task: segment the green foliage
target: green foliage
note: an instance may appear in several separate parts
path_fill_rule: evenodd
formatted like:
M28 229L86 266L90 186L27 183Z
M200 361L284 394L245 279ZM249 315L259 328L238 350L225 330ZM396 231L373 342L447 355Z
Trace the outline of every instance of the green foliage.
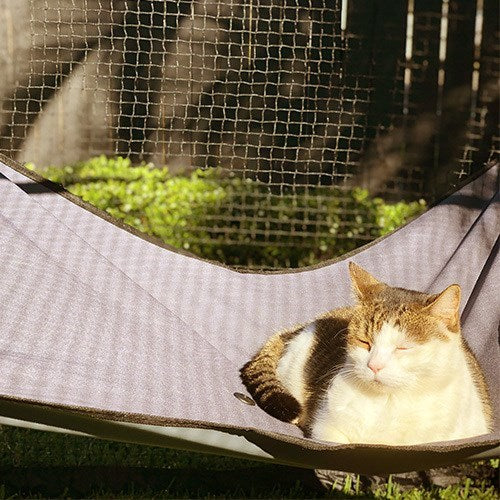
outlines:
M307 266L343 254L377 237L388 233L425 209L425 201L390 204L379 198L371 198L366 190L354 189L347 191L329 187L290 189L275 194L267 185L223 172L219 169L197 170L188 176L172 176L166 168L156 168L148 163L133 168L128 159L99 156L81 164L59 168L50 168L41 173L53 181L61 183L71 192L141 231L158 237L172 246L186 249L202 257L223 262L230 265L266 268Z

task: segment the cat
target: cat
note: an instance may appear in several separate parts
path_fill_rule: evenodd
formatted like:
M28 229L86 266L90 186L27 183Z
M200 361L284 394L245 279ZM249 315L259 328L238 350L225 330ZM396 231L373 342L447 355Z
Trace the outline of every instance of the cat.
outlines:
M489 433L492 429L492 408L486 383L478 363L461 333L459 315L461 288L454 283L439 294L428 294L386 285L351 261L349 267L353 289L357 298L357 305L330 311L309 324L274 334L253 358L240 369L241 379L257 404L264 410L278 419L298 425L307 437L323 441L393 445L409 445L464 438Z

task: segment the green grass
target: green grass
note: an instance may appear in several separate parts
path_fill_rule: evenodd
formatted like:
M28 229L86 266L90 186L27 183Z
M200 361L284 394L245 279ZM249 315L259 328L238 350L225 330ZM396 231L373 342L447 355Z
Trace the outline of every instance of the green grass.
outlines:
M57 434L3 426L0 430L0 498L13 496L26 497L144 497L169 498L250 497L261 498L280 497L301 498L319 495L321 490L312 486L314 479L311 472L287 467L231 458L131 444L111 442L78 436Z
M498 481L498 459L471 466L469 476L461 484L445 488L421 488L404 491L390 481L374 491L363 489L359 476L347 481L339 490L331 491L322 488L316 480L312 471L245 460L153 447L100 440L79 436L65 435L4 426L0 428L0 498L229 498L318 498L322 497L343 498L426 499L498 499L498 490L494 489Z

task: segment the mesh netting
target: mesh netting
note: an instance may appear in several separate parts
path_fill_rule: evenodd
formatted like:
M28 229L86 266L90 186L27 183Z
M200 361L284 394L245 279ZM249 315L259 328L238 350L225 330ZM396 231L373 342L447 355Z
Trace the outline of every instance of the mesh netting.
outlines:
M2 101L0 151L19 160L33 162L39 167L70 165L100 154L127 156L134 165L146 161L180 174L199 168L217 167L222 174L259 182L249 191L219 200L219 208L185 234L186 246L207 244L264 247L309 248L315 259L331 257L328 238L333 235L357 245L374 237L371 225L349 191L356 185L389 199L436 199L461 178L479 169L499 151L498 114L498 1L492 0L461 2L430 0L399 2L352 0L149 0L0 0L0 30L2 66L0 89ZM305 263L291 258L290 266Z

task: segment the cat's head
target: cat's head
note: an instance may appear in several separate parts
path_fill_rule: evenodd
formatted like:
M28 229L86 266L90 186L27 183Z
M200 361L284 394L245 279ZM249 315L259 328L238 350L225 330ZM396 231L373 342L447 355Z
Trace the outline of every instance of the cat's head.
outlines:
M389 391L399 389L410 389L429 384L434 384L444 377L448 368L447 361L461 344L459 315L460 289L459 285L451 285L439 294L428 294L400 288L391 287L379 281L362 268L351 262L349 267L353 288L357 297L357 303L352 321L349 326L347 340L347 362L346 369L361 383L376 390Z

